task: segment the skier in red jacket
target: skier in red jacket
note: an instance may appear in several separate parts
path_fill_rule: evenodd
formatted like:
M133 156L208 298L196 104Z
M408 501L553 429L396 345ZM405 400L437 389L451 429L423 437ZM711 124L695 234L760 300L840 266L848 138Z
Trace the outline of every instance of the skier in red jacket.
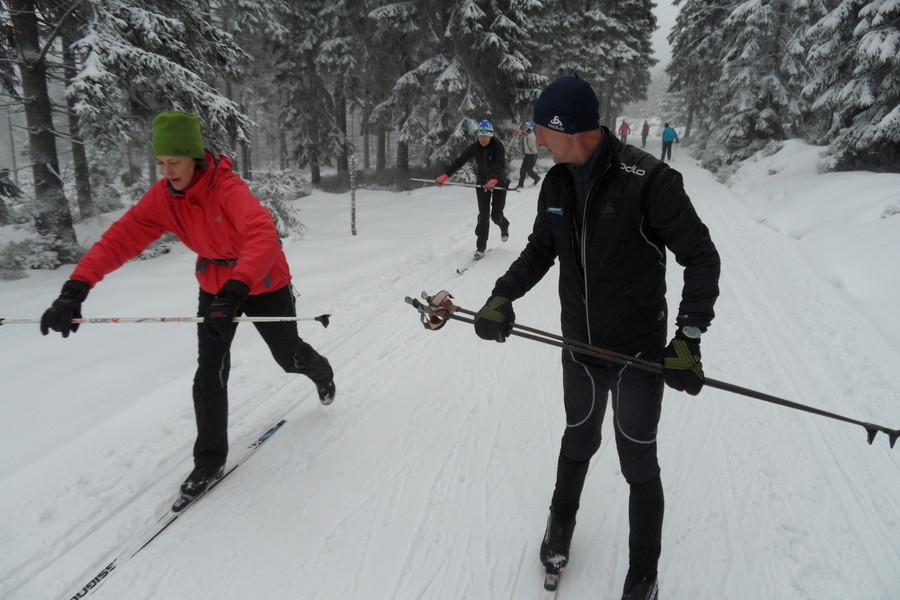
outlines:
M618 132L620 137L620 141L624 144L627 144L627 138L631 131L630 126L627 122L623 120L623 121L619 128Z
M71 319L81 317L81 305L97 282L142 251L165 232L171 232L197 254L195 273L200 286L197 315L205 319L198 327L198 365L192 386L198 433L194 448L195 468L181 486L182 499L190 502L222 474L228 451L227 428L228 403L227 384L230 367L230 347L238 324L232 320L238 315L296 317L290 271L271 215L233 170L230 159L205 151L197 115L175 110L159 114L153 121L153 151L163 177L94 244L76 267L59 296L42 316L40 328L44 336L52 329L66 337L79 328ZM315 383L320 401L327 406L335 397L334 373L328 361L299 337L296 321L254 323L279 365L286 371L306 375Z

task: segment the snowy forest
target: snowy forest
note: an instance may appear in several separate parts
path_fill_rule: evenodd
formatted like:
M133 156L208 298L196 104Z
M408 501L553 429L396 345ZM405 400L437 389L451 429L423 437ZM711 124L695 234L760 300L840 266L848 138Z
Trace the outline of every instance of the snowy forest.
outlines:
M415 172L430 174L470 142L477 120L490 118L505 137L531 114L531 106L543 86L559 75L576 73L591 82L601 97L601 122L613 127L627 104L645 99L655 63L650 39L657 26L652 0L303 0L0 0L0 98L7 115L9 147L0 152L0 225L17 224L30 235L0 250L0 276L11 280L30 268L53 269L81 255L73 223L133 203L156 176L149 144L150 120L162 110L181 109L200 114L207 146L234 157L236 166L287 230L299 224L287 209L278 212L278 200L307 194L309 186L349 185L351 170L360 186L399 186ZM673 60L664 68L671 81L657 113L677 125L703 166L716 172L772 144L794 137L823 147L822 170L900 171L900 3L896 0L673 0L680 13L669 35Z

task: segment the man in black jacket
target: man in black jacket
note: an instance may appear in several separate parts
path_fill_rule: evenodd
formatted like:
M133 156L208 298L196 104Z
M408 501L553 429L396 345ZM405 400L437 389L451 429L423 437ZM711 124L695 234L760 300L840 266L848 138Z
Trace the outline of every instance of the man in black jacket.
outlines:
M487 303L477 314L474 327L480 338L502 342L508 337L515 319L512 302L524 296L559 259L559 288L562 335L569 339L663 364L663 376L563 350L563 386L567 425L561 441L556 483L540 557L549 574L557 573L567 563L569 547L589 462L600 446L602 425L608 396L612 398L615 438L621 469L629 487L629 566L622 599L656 599L664 503L656 441L664 384L695 396L704 385L699 343L714 315L720 268L718 252L685 192L680 174L642 150L621 144L607 128L599 126L597 97L590 85L573 75L552 82L540 95L534 109L538 145L550 151L556 165L545 176L532 233L524 250L497 282ZM684 283L673 339L666 345L668 322L665 273L667 247L684 268Z
M476 239L476 249L473 259L478 260L484 256L489 235L490 222L492 221L501 228L501 241L506 242L509 236L509 221L504 215L506 192L509 182L507 172L504 144L494 137L494 128L491 121L485 119L479 123L476 131L477 141L471 144L451 163L446 168L443 174L435 179L435 184L442 185L469 160L474 160L476 173L476 195L478 207L478 215L475 229Z

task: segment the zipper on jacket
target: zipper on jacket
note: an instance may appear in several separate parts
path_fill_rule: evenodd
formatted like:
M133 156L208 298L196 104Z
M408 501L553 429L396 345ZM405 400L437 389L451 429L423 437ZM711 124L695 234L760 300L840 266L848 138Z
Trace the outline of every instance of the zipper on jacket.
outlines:
M612 168L608 166L606 171L589 189L586 198L582 216L581 239L579 242L582 277L582 287L586 329L587 333L587 339L589 344L593 343L591 334L590 317L588 298L587 264L587 258L584 241L586 239L587 219L587 214L591 199L595 189L597 189L609 179Z

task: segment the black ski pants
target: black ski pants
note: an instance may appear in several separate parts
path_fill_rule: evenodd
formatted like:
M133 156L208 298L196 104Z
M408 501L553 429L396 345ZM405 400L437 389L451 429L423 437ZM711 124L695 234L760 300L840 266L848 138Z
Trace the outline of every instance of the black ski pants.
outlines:
M537 154L525 154L522 161L519 172L519 177L518 188L523 186L526 175L532 178L536 183L540 179L534 168L536 164Z
M231 334L226 341L213 340L207 335L203 322L197 326L198 348L198 364L193 383L193 397L198 435L194 447L194 461L196 466L216 467L225 464L228 451L227 425L228 417L228 392L227 387L230 370L230 348L238 323L233 324ZM333 372L327 360L299 337L296 320L266 323L253 323L269 348L276 361L284 371L305 375L315 383L326 382L333 378ZM237 316L297 316L291 285L277 290L247 297ZM204 316L215 295L199 290L198 316Z
M673 141L662 141L662 148L661 161L671 160L672 156L672 147Z
M476 239L476 250L485 251L488 239L490 223L492 221L499 226L502 232L508 231L509 221L505 218L504 213L507 192L503 190L486 191L479 185L476 189L478 208L478 215L475 229ZM501 181L500 186L509 184Z
M642 573L655 576L661 549L661 537L664 503L657 452L656 434L660 417L664 384L661 376L633 367L609 364L563 350L563 376L566 428L562 438L556 486L550 508L563 519L574 518L578 508L589 461L599 448L601 441L601 429L609 397L612 401L615 439L622 474L629 485L629 516L630 528L629 545L630 565ZM640 356L652 361L661 361L663 349Z

